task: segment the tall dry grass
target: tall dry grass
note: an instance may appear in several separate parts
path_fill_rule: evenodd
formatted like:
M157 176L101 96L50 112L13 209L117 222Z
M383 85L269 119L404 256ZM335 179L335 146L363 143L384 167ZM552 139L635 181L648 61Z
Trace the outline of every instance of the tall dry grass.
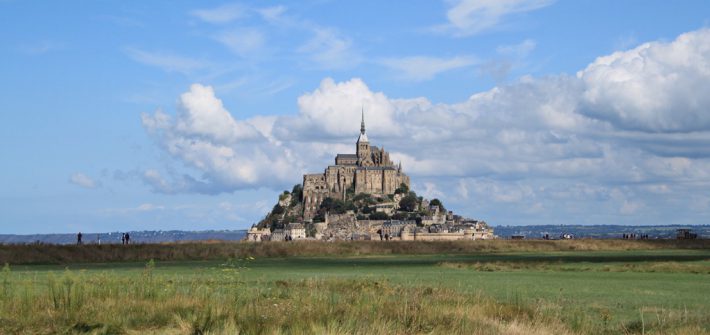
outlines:
M545 241L541 240L516 241L504 240L470 241L439 241L435 242L413 241L388 241L318 242L314 241L254 243L240 242L156 244L112 245L53 245L39 244L17 245L0 245L0 263L21 264L57 264L132 261L146 261L150 259L161 261L204 260L214 260L252 256L259 257L322 256L382 255L391 254L455 254L485 252L524 252L577 251L606 251L668 249L710 249L710 240L642 240L638 241L620 240L601 240L582 239L578 240Z
M240 267L238 263L225 262L218 273L186 279L176 276L157 275L154 271L155 263L147 262L144 272L131 276L113 276L109 274L65 271L45 277L14 276L8 268L1 273L9 288L0 299L0 333L7 334L318 334L627 334L646 333L669 334L708 334L708 320L675 311L651 310L642 312L638 320L622 322L608 312L590 313L578 307L564 307L556 302L531 300L516 294L503 301L496 301L479 292L470 293L436 286L408 287L393 284L383 279L278 280L248 284L240 280Z

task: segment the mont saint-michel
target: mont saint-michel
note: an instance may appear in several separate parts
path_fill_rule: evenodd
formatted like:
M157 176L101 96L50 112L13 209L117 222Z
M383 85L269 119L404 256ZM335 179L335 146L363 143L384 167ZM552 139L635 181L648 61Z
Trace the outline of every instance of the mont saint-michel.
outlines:
M396 189L402 185L409 189L410 182L409 178L402 170L401 163L395 166L390 159L388 152L375 146L371 146L367 136L363 111L359 137L356 143L356 154L338 154L335 158L335 165L328 166L324 173L303 175L303 219L311 219L316 213L323 201L327 198L346 200L349 193L361 194L384 195L395 194Z
M331 240L469 240L494 238L493 231L486 222L462 217L447 210L439 199L425 199L410 189L410 177L404 172L401 162L394 164L385 148L371 145L366 130L364 109L361 113L360 133L355 143L355 153L336 154L333 165L328 165L323 173L311 173L303 175L303 183L295 185L291 191L284 191L279 197L278 202L267 216L248 231L246 239L252 241Z

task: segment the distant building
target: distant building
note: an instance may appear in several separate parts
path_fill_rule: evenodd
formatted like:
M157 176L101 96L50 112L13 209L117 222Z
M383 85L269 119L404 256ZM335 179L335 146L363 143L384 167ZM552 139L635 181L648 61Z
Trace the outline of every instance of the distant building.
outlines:
M270 240L271 236L271 232L269 228L257 228L256 226L252 226L250 230L247 233L246 241L253 242L266 241Z
M306 232L304 227L303 224L299 223L289 223L284 230L284 232L285 236L289 238L289 240L294 240L305 239L306 237Z

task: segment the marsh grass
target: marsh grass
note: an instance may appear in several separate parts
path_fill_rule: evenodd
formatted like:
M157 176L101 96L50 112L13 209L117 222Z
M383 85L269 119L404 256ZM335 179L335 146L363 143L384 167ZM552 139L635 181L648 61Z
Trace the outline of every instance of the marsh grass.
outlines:
M581 307L554 301L529 298L524 292L514 291L507 298L496 300L479 291L464 291L436 285L406 286L396 284L385 278L272 280L247 283L241 280L241 271L247 270L241 261L231 260L223 263L213 273L189 277L155 273L155 261L146 262L144 270L127 275L117 276L109 272L64 271L54 272L44 277L20 275L3 270L3 280L7 279L8 295L3 295L0 310L0 333L9 334L322 334L634 334L643 332L649 334L708 334L709 318L701 314L655 308L641 309L637 320L618 322L615 315L602 308L593 314Z
M491 272L522 271L551 271L555 272L562 271L587 272L631 272L652 273L656 272L677 273L710 274L710 262L679 262L675 261L661 262L619 263L568 263L560 261L556 262L537 261L525 262L520 261L460 262L440 262L438 265L444 268L457 269L462 269Z
M505 240L449 241L426 242L422 241L398 241L382 242L378 241L306 242L281 242L259 243L237 242L152 244L116 245L54 245L38 244L16 245L0 245L0 263L23 264L58 264L137 261L145 262L151 259L158 261L208 260L243 259L250 257L337 256L439 254L460 254L502 252L543 252L566 251L611 251L673 249L710 249L710 240L603 240L581 239L579 240L558 240L554 241L536 240L513 241Z

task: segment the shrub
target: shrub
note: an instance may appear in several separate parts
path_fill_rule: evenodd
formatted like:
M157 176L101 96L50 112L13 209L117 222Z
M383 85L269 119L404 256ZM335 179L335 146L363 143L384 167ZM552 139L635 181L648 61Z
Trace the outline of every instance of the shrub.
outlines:
M438 206L440 211L440 212L445 213L446 211L446 209L443 204L439 199L435 198L430 202L430 206Z
M409 188L405 183L401 183L399 187L395 190L395 194L405 194L409 192Z
M379 212L375 212L371 214L369 216L371 220L386 220L390 219L389 215L385 214L387 213Z
M412 212L416 210L418 206L418 200L415 195L409 194L400 200L399 205L400 209L401 209L408 212Z
M273 207L271 213L277 215L282 214L286 211L285 210L281 205L277 204Z

